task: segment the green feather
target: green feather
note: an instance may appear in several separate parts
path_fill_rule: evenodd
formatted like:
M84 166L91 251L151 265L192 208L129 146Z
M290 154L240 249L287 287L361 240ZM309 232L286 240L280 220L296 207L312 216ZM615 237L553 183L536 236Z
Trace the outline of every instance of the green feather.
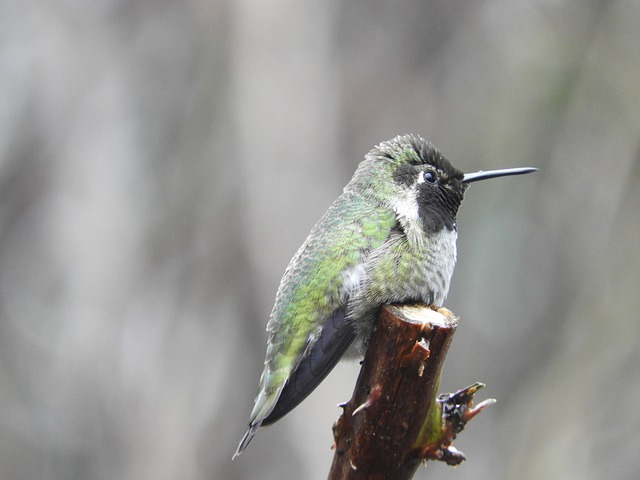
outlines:
M275 404L282 388L310 345L323 322L332 316L335 311L343 306L344 296L342 289L344 271L359 264L368 253L383 244L395 222L395 215L392 209L371 199L351 191L345 191L334 203L316 225L289 265L282 280L267 329L269 333L269 345L267 350L265 371L261 380L260 393L251 416L251 422L259 421L264 418Z

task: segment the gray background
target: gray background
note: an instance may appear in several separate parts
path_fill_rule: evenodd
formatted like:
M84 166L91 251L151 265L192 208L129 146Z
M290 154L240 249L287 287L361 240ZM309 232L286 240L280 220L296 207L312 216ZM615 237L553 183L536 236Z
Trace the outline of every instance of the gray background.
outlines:
M383 1L211 0L159 1L5 0L0 9L0 479L323 479L331 462L331 425L340 412L334 405L350 398L358 365L340 366L306 402L276 425L260 432L242 458L229 461L246 425L263 360L266 322L283 269L316 220L339 193L366 152L376 143L407 131L427 137L464 171L527 165L541 168L537 175L473 184L459 214L459 260L447 306L462 318L445 369L442 390L451 391L479 380L489 384L479 398L496 397L499 402L473 421L455 444L469 457L458 469L432 463L415 478L466 479L637 479L640 475L639 247L640 218L640 1Z

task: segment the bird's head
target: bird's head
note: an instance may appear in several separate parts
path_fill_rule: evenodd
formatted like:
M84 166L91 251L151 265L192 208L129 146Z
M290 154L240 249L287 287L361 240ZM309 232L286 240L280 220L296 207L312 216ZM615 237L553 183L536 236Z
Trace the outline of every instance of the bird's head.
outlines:
M456 216L469 183L480 180L502 176L523 174L533 172L535 168L515 168L466 174L452 165L437 148L419 136L409 134L398 136L391 140L383 142L370 151L360 165L352 181L347 188L357 188L361 194L370 196L393 207L399 217L412 221L420 221L426 230L436 232L446 228L450 230L456 229Z

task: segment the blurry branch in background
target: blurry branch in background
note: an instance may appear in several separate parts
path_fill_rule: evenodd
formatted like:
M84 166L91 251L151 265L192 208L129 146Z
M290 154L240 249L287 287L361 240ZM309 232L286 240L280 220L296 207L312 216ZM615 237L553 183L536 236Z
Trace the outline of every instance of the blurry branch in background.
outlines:
M487 400L473 408L473 396L483 384L477 383L454 394L436 395L445 358L457 326L457 320L448 309L435 310L423 305L393 305L382 308L351 400L343 406L344 412L334 426L335 453L328 480L393 478L398 480L411 479L423 460L439 460L455 466L465 460L465 456L451 445L457 434L462 431L466 423L495 400Z

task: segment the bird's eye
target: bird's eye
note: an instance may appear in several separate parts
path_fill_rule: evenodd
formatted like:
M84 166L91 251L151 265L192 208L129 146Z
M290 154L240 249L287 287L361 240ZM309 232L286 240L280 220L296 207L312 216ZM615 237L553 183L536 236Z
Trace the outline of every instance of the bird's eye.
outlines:
M435 172L429 170L423 172L423 180L427 183L431 184L435 184L437 181L437 176Z

